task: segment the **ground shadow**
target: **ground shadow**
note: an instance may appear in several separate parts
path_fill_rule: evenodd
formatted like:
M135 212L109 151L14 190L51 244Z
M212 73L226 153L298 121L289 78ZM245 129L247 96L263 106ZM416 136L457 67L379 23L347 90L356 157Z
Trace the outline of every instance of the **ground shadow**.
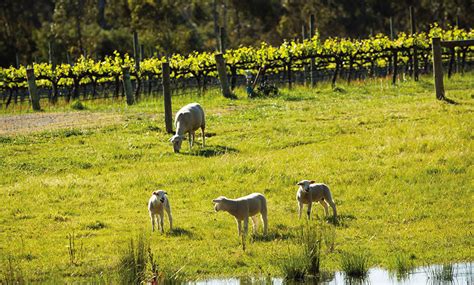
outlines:
M178 227L174 228L165 234L168 236L175 236L173 237L180 236L185 236L189 238L193 238L194 237L194 233L186 229L181 228Z
M442 101L448 104L455 105L459 105L460 103L456 101L445 97L445 98L442 99Z
M187 155L196 156L208 157L212 157L226 154L231 153L235 153L239 152L237 149L225 146L218 145L214 145L212 146L206 146L205 148L201 148L197 150L194 150L188 153L184 153Z
M350 221L357 220L357 219L354 215L348 214L340 214L339 216L338 214L337 220L334 220L333 217L328 217L326 218L327 222L332 224L335 226L339 227L343 227L347 228Z
M280 231L271 230L265 235L262 233L253 233L250 235L252 243L257 241L260 242L269 242L278 240L282 241L283 240L287 240L294 237L293 233L289 231L284 232Z

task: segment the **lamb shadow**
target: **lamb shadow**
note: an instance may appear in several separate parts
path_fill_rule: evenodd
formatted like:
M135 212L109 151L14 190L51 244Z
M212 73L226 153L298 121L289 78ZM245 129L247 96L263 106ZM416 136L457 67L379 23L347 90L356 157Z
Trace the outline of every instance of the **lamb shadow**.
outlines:
M335 226L339 227L343 227L345 228L349 227L348 223L351 221L356 220L358 219L353 215L349 214L340 214L339 216L338 214L337 220L335 220L331 217L326 218L327 221Z
M453 105L458 105L461 103L459 103L454 100L450 99L446 97L442 99L442 101L448 104Z
M265 235L262 233L251 234L250 236L252 242L263 242L280 241L287 240L294 237L294 235L289 231L286 232L274 231L271 230Z
M166 233L167 236L171 236L175 237L180 236L185 236L189 238L193 238L194 237L194 233L188 230L181 228L177 227L175 228L174 228L170 231Z
M198 149L200 150L193 151L189 153L186 153L186 155L196 156L209 157L213 157L230 153L235 153L239 152L237 149L230 147L218 145L214 146L211 146L203 148Z

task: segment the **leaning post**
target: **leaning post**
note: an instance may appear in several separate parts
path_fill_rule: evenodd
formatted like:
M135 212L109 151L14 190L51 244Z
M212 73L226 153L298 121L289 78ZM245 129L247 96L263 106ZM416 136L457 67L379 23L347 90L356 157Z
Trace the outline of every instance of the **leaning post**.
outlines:
M123 77L123 81L124 89L126 96L127 105L133 105L134 103L134 99L132 90L132 86L130 76L130 67L126 66L124 66L123 68L122 66Z
M311 57L310 71L311 87L314 87L316 83L316 79L315 70L316 72L315 63L315 58L313 57ZM315 20L315 16L312 14L310 15L309 32L309 37L311 41L312 39L315 34L315 23L314 25Z
M40 98L37 89L35 78L34 69L33 67L29 67L26 72L28 84L29 95L32 106L34 111L39 111L41 110L40 103Z
M416 42L416 37L413 43L413 77L415 81L418 81L419 78L418 73L418 60ZM413 6L410 6L409 9L410 14L411 32L412 36L415 36L416 32L415 18L414 14L414 10Z
M225 61L222 53L219 53L215 55L216 65L218 73L218 75L221 86L223 96L227 98L233 98L235 97L232 93L229 87L227 76L226 67Z
M443 77L442 62L441 43L441 39L438 37L434 38L432 38L432 42L433 62L433 71L435 87L436 97L437 99L441 100L445 99L444 90Z
M169 62L166 61L162 63L162 80L163 92L164 102L165 124L167 133L173 133L172 118L172 109L171 96L170 71L170 67Z

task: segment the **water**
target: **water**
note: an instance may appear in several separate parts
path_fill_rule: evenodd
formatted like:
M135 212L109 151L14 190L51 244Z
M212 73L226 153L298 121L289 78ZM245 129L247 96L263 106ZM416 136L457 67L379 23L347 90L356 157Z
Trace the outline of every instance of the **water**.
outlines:
M207 280L186 282L186 284L199 285L219 285L223 284L230 285L270 284L274 285L289 284L313 284L336 285L351 284L364 285L368 284L373 285L400 285L439 284L474 285L474 263L460 263L451 265L435 265L415 268L411 273L403 276L397 276L396 273L379 268L371 268L368 275L365 279L347 279L344 273L340 272L325 275L320 281L313 280L309 280L303 283L286 282L281 278L252 278L248 277L242 278L211 279Z

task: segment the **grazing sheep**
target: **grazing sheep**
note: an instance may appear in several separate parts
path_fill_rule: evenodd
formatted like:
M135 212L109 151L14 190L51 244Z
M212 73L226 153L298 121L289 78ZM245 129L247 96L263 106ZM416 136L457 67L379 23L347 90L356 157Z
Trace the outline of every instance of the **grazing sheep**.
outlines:
M195 135L195 131L201 127L202 133L202 146L205 147L205 115L203 110L201 106L197 103L191 103L181 108L177 113L175 117L175 121L176 133L170 140L173 144L174 153L178 153L180 151L182 142L185 139L184 134L187 133L189 134L189 139L190 151L194 141Z
M226 211L235 217L238 227L238 232L242 239L243 248L245 251L245 239L248 229L248 220L250 216L253 224L253 232L256 233L258 224L257 214L260 213L263 224L263 231L266 236L267 232L267 226L268 222L267 217L267 206L265 196L259 193L255 193L236 199L229 199L223 196L220 196L212 201L216 203L214 208L216 212L221 211ZM244 221L244 227L242 233L241 222Z
M313 202L318 202L324 207L326 216L328 216L328 204L332 207L334 220L337 220L337 215L336 206L334 202L329 188L326 184L316 183L312 180L303 180L298 182L299 188L296 197L298 202L299 212L299 218L301 218L303 204L308 204L307 214L309 220L310 218L311 210Z
M170 205L167 196L167 192L162 190L158 190L153 192L151 197L148 203L148 208L151 220L152 227L152 231L156 230L155 229L155 224L156 216L159 215L159 222L162 234L164 230L163 223L164 217L164 213L163 209L165 209L167 213L169 220L170 226L170 230L172 230L172 218Z

